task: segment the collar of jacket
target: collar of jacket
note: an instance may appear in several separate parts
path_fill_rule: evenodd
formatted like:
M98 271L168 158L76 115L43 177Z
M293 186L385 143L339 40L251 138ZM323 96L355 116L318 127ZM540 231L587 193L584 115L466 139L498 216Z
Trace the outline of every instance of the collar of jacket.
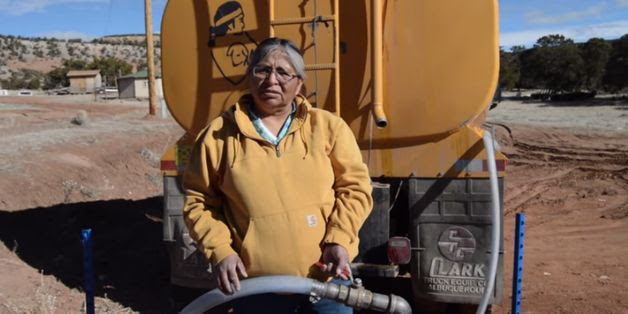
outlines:
M232 110L233 114L233 118L240 131L244 136L262 141L264 140L256 130L249 116L247 103L254 106L252 96L249 94L244 94L234 106ZM304 96L300 95L297 95L294 100L296 107L296 111L289 129L286 135L290 134L301 128L306 121L308 113L311 108L311 106Z

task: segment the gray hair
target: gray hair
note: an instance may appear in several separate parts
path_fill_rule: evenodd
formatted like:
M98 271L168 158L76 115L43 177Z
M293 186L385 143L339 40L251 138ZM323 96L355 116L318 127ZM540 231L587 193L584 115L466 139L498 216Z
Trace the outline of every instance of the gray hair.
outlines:
M286 54L290 63L295 70L298 78L305 79L305 67L303 58L300 52L291 41L284 39L272 37L264 40L257 47L250 57L249 64L247 70L247 75L251 75L254 67L270 53L276 50L280 50Z

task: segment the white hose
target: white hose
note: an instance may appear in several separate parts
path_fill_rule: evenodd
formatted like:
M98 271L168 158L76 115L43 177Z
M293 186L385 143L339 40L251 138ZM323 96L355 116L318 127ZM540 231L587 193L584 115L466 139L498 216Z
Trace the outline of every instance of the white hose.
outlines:
M492 201L492 215L491 250L488 275L486 288L476 313L481 314L485 313L490 299L493 293L495 282L498 261L499 245L499 239L501 227L500 224L500 204L497 174L494 150L493 139L490 132L484 131L483 141L487 157L487 161L489 173Z
M184 314L191 313L202 313L218 305L240 298L258 294L269 293L288 293L309 295L312 290L315 281L311 279L291 276L268 276L249 279L241 281L241 290L230 295L226 295L218 289L214 289L202 295L186 306L180 313Z
M413 309L405 299L395 295L385 295L372 292L363 288L361 284L357 281L350 287L329 282L325 283L306 278L290 276L268 276L254 278L241 281L241 290L231 295L225 295L219 289L215 289L199 297L183 309L180 313L202 313L221 304L240 298L258 294L273 293L282 293L308 295L317 299L323 298L335 301L357 309L366 309L395 314L411 314Z

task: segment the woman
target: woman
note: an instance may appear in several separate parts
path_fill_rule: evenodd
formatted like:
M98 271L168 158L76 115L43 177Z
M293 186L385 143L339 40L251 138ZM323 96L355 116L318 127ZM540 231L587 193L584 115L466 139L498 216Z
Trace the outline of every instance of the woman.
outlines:
M203 249L205 254L214 266L214 274L222 291L229 294L240 289L240 278L268 275L292 275L326 280L333 275L346 280L350 270L350 262L357 254L359 229L372 208L370 178L351 130L343 120L329 112L313 108L304 97L298 94L305 76L303 59L296 47L287 40L271 38L261 42L251 57L247 74L250 93L243 96L235 105L209 124L198 136L184 179L186 194L184 217L191 235ZM321 313L351 313L350 309L339 304L331 305L322 301L306 310ZM285 296L263 296L256 301L277 305L290 298ZM310 305L298 304L302 312ZM317 262L322 265L321 269L313 266ZM320 271L326 272L327 276L321 276ZM236 312L242 312L236 304Z

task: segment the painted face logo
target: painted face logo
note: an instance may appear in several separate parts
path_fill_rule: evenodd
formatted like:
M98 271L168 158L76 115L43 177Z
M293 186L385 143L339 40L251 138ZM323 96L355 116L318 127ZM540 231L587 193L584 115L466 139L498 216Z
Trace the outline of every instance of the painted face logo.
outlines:
M456 262L465 260L474 253L476 246L476 241L471 232L465 228L457 226L452 226L444 231L439 238L438 246L440 251L443 256L452 261L456 261Z
M214 26L210 30L212 37L223 36L227 34L243 32L245 27L244 20L244 12L240 4L236 1L228 1L220 6L216 11L214 18Z
M231 57L232 67L244 66L248 66L249 51L245 45L241 43L235 43L230 45L227 51L227 56Z
M247 69L249 56L257 44L250 34L245 31L245 13L241 4L236 1L227 1L218 7L213 18L213 25L210 29L210 39L208 45L210 48L210 55L216 70L222 77L233 85L237 85L244 81L246 67Z

